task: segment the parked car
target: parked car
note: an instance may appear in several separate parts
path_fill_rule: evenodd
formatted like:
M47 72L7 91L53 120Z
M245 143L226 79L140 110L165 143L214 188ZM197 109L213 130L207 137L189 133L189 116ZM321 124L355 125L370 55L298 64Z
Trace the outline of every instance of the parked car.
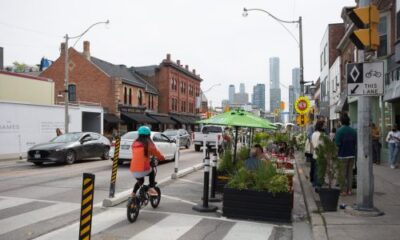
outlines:
M172 140L165 135L159 132L151 132L151 138L157 148L166 159L167 160L175 160L175 156L177 149L176 145L175 140ZM123 164L126 161L131 161L132 155L132 147L133 142L137 139L138 135L138 131L132 131L128 132L121 136L120 144L120 148L118 162L119 164ZM114 156L115 142L113 143L110 150L110 156L113 161Z
M28 151L28 161L33 163L36 165L40 165L46 162L62 162L67 164L71 164L80 159L99 157L105 160L109 158L110 141L105 137L97 133L89 132L74 132L72 133L67 133L56 137L46 143L38 144L31 147Z
M195 151L200 151L203 145L204 137L205 133L207 136L206 141L206 145L208 145L214 147L216 146L216 140L218 135L220 135L221 136L218 141L218 147L221 151L222 147L223 139L222 139L222 135L224 131L224 127L223 126L213 125L206 125L201 128L200 132L195 132L194 135L194 140L193 140L195 148Z
M179 135L180 144L181 148L183 146L187 149L190 147L191 143L191 135L184 129L168 129L163 132L163 134L164 134L170 138L172 140L177 140L177 136Z

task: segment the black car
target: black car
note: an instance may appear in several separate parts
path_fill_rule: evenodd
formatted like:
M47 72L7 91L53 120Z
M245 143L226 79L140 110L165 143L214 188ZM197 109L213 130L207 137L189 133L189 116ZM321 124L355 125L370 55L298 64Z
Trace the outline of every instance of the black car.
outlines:
M28 161L33 163L36 165L40 165L45 162L60 162L68 164L72 164L77 160L87 158L100 157L105 160L109 158L110 141L105 137L97 133L89 132L75 132L73 133L68 133L58 136L46 143L35 145L28 150Z
M187 149L190 147L191 143L191 137L189 133L184 129L168 129L164 131L163 134L167 136L172 140L177 140L177 135L179 134L180 145L181 147L183 146L187 148Z

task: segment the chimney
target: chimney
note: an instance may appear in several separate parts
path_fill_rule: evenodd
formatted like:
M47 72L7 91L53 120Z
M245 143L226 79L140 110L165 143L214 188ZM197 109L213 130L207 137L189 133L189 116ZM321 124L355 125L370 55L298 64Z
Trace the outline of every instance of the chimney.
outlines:
M65 44L63 41L60 46L60 55L64 53L65 51Z
M195 76L196 74L196 70L194 68L192 71Z
M84 55L87 59L88 60L90 61L90 42L88 41L84 41L83 44L83 53Z
M176 60L178 61L176 62L178 66L182 66L180 64L180 60Z
M166 55L166 59L168 62L171 61L171 55L169 53Z
M185 69L189 71L189 66L187 65L185 65Z
M0 47L0 70L3 70L4 68L4 64L3 66L4 62L3 51L3 47Z

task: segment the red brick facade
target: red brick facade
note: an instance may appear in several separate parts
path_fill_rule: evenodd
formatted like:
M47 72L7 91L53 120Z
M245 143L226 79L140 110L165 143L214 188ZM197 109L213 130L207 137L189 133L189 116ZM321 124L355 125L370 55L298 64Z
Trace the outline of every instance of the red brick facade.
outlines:
M157 112L158 108L158 95L146 93L145 88L142 88L122 82L122 79L118 77L111 77L89 60L90 58L90 47L88 42L84 42L84 53L78 53L74 48L69 48L69 84L74 84L76 87L76 102L85 103L92 103L99 104L104 108L106 112L117 114L119 113L118 108L119 105L132 106L141 106ZM39 75L40 76L53 79L55 83L55 102L64 102L64 97L59 98L57 95L64 94L64 70L65 56L63 51L61 56L47 69ZM138 93L142 91L142 104L139 105ZM125 97L124 93L125 87L127 90L127 96ZM149 96L150 94L150 107L149 104Z
M187 64L184 68L180 63L180 59L173 63L169 54L167 54L167 57L156 67L154 75L148 76L143 76L158 89L160 101L159 106L159 113L173 113L187 115L196 115L197 112L196 107L196 99L200 94L200 83L202 80L199 75L196 75L196 70L189 71L189 67Z

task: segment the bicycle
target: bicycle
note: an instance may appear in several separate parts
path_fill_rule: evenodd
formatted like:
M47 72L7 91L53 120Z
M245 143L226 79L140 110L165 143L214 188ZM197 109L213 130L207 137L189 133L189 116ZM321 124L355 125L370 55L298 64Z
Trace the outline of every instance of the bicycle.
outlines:
M154 188L158 194L156 195L158 196L150 196L147 192L150 187L148 186L150 185L143 184L141 185L135 198L129 197L127 203L127 215L128 221L132 223L135 222L139 214L140 208L144 206L147 206L150 201L152 208L157 208L160 202L161 198L161 191L157 185L156 181L155 184ZM157 169L158 161L155 157L151 157L150 162L150 164L155 175L157 174Z

